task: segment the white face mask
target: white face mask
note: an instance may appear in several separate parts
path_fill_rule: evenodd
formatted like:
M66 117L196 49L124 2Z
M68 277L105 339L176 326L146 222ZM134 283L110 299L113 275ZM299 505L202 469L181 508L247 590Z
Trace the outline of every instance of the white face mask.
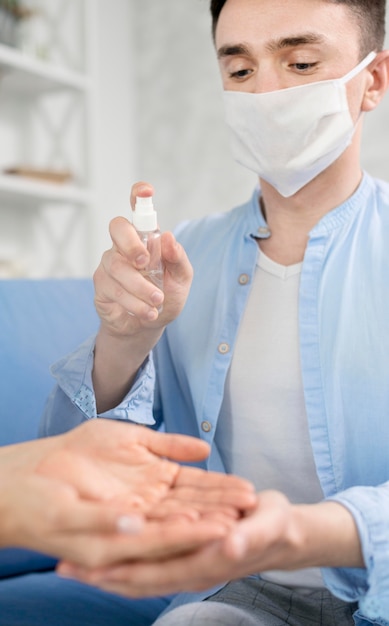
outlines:
M259 94L231 91L224 91L224 102L226 114L226 120L232 135L232 147L234 158L242 165L253 171L277 189L281 195L288 197L294 194L335 161L351 143L355 129L349 110L345 84L365 68L377 55L372 51L363 61L343 78L317 82L295 87Z

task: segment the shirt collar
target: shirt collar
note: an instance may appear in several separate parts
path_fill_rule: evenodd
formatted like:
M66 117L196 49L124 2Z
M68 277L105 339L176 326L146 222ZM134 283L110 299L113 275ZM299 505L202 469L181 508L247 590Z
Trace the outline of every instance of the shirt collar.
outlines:
M361 207L365 205L374 188L373 180L370 175L364 172L361 182L355 192L344 202L325 215L314 227L309 234L310 238L314 238L331 233L334 230L346 223L358 212Z
M271 233L260 207L260 202L261 192L258 185L255 189L249 202L249 207L250 211L249 218L250 216L248 236L255 238L264 239L269 238Z
M354 194L343 203L332 210L323 217L314 227L309 234L311 238L319 237L324 234L328 234L351 219L351 218L366 202L373 189L373 180L370 175L364 172L360 183ZM266 239L270 237L271 233L269 228L260 208L261 189L257 185L248 204L249 213L248 211L249 222L247 234L251 237L259 239Z

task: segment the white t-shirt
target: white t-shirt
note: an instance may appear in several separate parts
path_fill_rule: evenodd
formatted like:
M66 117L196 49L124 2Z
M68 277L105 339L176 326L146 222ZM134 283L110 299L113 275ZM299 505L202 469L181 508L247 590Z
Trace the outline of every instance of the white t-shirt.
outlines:
M227 471L247 478L253 482L258 490L273 489L281 491L294 503L314 503L322 500L323 494L317 475L310 441L304 401L299 349L298 316L298 294L302 263L285 267L273 261L260 252L251 292L238 334L230 369L227 376L223 403L215 438ZM319 568L294 572L272 572L262 576L277 583L295 587L324 587Z

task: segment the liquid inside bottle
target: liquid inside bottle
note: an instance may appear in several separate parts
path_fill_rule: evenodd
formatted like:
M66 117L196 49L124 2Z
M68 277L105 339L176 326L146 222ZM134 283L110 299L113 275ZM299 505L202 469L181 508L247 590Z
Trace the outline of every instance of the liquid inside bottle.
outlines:
M148 265L140 270L143 276L163 291L163 283L164 269L161 257L161 233L157 224L157 215L153 207L152 197L143 198L137 197L136 200L135 210L133 213L133 223L142 242L149 252L150 258ZM162 310L162 305L156 308L160 314Z
M163 290L163 278L164 270L161 258L161 243L159 231L154 231L152 232L138 232L141 240L147 249L150 255L150 261L146 268L141 270L142 275L143 275L160 289Z

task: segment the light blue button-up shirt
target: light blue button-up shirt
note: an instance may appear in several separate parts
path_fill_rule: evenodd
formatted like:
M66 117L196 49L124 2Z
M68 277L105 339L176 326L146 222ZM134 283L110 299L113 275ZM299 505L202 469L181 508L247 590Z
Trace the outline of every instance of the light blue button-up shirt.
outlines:
M311 231L302 267L299 311L301 363L310 436L318 475L325 496L343 503L353 514L360 533L366 569L323 569L324 581L334 594L348 601L359 601L358 625L375 623L389 625L389 185L364 175L361 185L350 199L326 215ZM158 345L141 371L131 392L117 408L103 415L202 437L213 446L207 465L212 470L224 470L217 448L213 441L222 400L225 380L234 348L239 324L249 295L258 252L256 238L269 236L258 202L258 189L249 202L227 213L213 215L180 225L176 235L186 250L194 268L193 286L183 312L166 330ZM84 419L97 417L91 379L94 341L88 341L74 354L52 367L58 384L49 400L42 424L42 434L53 434L70 428ZM181 594L178 602L195 599L193 594Z

